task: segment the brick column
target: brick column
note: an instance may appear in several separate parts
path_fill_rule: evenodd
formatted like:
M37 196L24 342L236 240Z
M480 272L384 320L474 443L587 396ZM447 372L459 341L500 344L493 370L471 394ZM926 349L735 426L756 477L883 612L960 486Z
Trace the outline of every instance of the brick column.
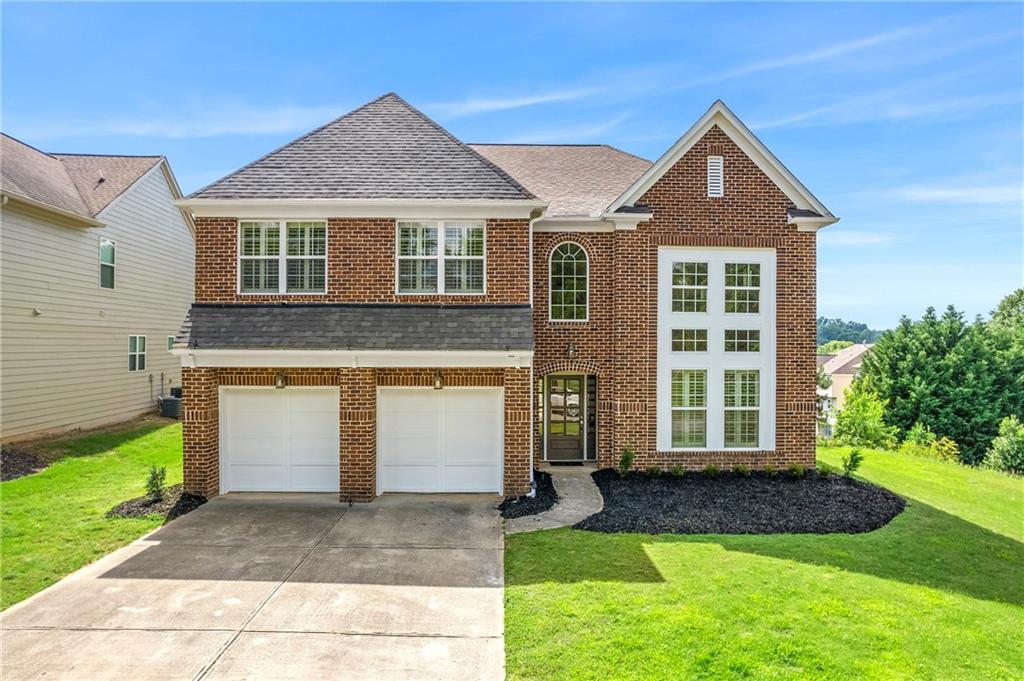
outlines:
M217 374L215 369L182 367L181 376L183 404L183 486L185 492L210 497L216 496L219 492L219 415Z
M376 374L374 369L341 368L339 372L340 396L340 500L371 501L376 495Z
M517 496L527 493L530 488L530 390L530 368L510 368L504 370L504 492L505 496Z

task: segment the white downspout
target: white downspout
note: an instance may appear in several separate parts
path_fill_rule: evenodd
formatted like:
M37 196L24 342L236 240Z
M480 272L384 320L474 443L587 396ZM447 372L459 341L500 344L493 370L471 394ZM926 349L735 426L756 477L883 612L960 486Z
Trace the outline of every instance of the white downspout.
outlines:
M535 427L535 400L536 396L534 370L534 363L531 358L529 387L530 399L529 439L530 463L530 490L526 496L531 497L536 496L536 483L534 477ZM533 252L534 241L533 236L534 223L541 218L539 214L537 217L530 219L528 230L528 252L529 302L532 316L534 303Z

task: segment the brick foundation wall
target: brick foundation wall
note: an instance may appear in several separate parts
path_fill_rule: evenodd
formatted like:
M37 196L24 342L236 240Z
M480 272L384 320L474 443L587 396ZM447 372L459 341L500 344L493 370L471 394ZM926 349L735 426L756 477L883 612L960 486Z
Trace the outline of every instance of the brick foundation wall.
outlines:
M376 462L377 442L376 419L378 386L431 386L436 369L288 368L187 368L183 369L184 486L186 491L211 497L219 493L219 386L273 386L276 372L284 372L290 386L339 387L339 447L340 465L339 498L343 501L370 501L376 496L377 476ZM446 387L471 386L505 387L505 456L504 485L506 494L517 495L529 491L530 469L529 426L530 412L530 369L441 369Z
M622 447L631 446L636 450L636 467L681 465L692 470L712 464L725 468L741 464L753 468L815 465L814 416L815 383L816 251L815 236L787 224L787 210L793 203L720 129L714 127L648 190L637 203L651 208L654 218L635 229L606 234L536 234L534 244L535 364L537 377L553 371L574 370L598 375L598 460L601 466L616 465ZM775 248L777 260L776 317L776 446L774 451L658 452L656 442L657 286L659 246ZM590 260L590 321L584 323L548 322L548 272L550 251L565 240L582 244ZM706 197L706 156L723 155L725 164L725 197ZM566 348L571 341L576 348L576 357L569 361Z

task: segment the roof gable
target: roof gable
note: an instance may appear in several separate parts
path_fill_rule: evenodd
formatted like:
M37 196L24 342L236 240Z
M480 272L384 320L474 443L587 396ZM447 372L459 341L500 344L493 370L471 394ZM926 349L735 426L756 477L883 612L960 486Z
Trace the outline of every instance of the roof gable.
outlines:
M96 216L114 200L162 160L161 156L118 156L75 154L52 154L62 162L91 216Z
M826 223L836 222L837 218L789 171L722 101L718 99L707 112L640 177L607 208L608 212L613 212L625 206L632 205L672 167L714 126L719 127L780 189L794 204L798 211L811 211Z
M33 201L53 207L65 212L85 217L91 217L86 205L64 164L57 158L34 148L3 133L0 137L3 162L0 166L0 187L4 190Z
M364 200L399 199L534 200L534 196L509 175L393 93L389 93L285 145L191 195L188 199L359 199Z

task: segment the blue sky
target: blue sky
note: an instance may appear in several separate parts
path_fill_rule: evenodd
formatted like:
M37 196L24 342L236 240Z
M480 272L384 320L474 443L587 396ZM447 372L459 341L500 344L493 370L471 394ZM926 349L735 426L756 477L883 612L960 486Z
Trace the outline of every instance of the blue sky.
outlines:
M654 160L718 98L722 98L842 221L819 234L819 313L889 327L903 314L919 316L926 306L955 305L969 314L986 313L1024 278L1021 187L1024 182L1024 7L1019 4L575 4L333 5L323 4L3 4L2 130L47 151L166 154L186 194L282 143L387 91L396 91L466 141L605 142Z

